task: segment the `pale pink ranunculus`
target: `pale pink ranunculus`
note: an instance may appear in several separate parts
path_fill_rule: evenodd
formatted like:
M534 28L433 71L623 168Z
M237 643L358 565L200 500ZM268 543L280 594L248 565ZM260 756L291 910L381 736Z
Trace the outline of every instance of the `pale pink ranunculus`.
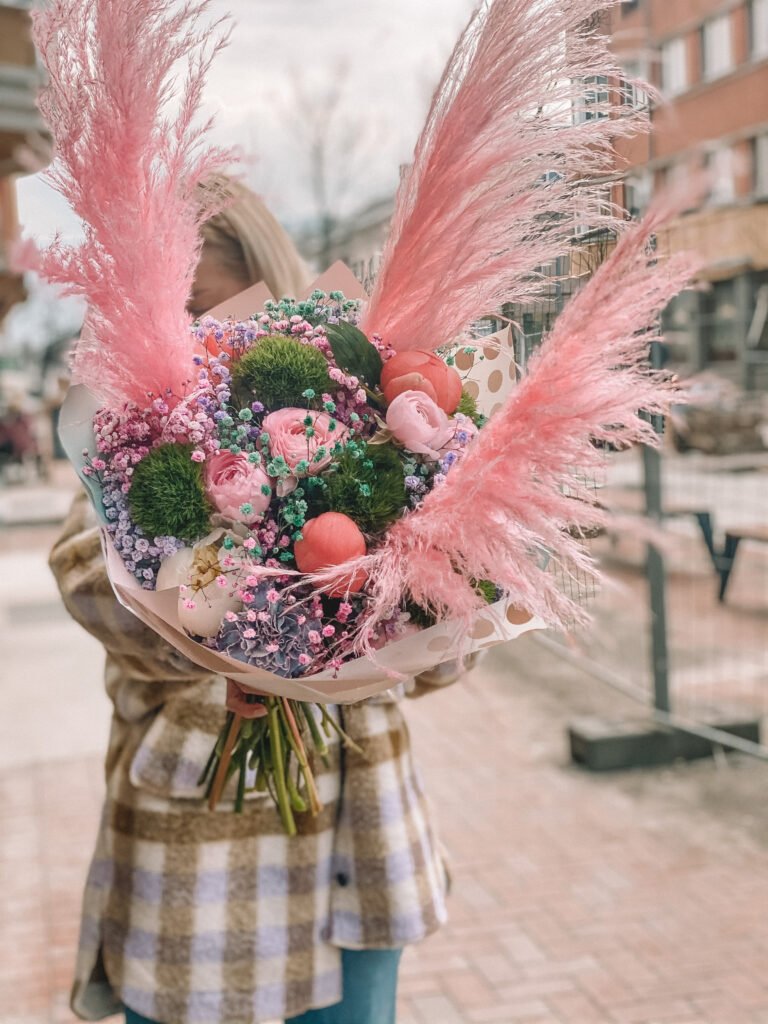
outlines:
M454 426L448 416L429 396L422 392L408 390L397 396L388 407L386 418L386 424L394 437L409 451L436 459L440 458L440 451L449 441L453 435Z
M245 453L234 454L228 451L221 451L213 456L205 466L205 483L207 495L218 512L233 520L251 525L261 518L269 506L272 496L271 481L261 464L251 462ZM250 504L252 511L244 514L240 508L245 504Z
M308 474L320 472L330 464L334 445L338 441L345 441L348 432L346 427L325 412L308 412L304 409L288 407L268 414L262 422L262 430L269 434L269 446L272 457L282 456L292 472L303 459L309 463ZM312 421L313 435L307 438L305 420L309 417ZM318 459L317 455L320 448L324 448L326 452ZM331 428L331 422L335 423L335 428Z

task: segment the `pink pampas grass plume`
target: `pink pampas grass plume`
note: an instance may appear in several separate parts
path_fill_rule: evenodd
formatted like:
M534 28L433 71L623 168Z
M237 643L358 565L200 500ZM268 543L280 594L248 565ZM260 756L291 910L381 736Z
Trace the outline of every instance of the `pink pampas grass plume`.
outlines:
M493 580L512 602L558 627L584 620L586 612L561 589L552 567L594 578L598 573L578 536L606 525L609 515L573 475L576 467L587 476L601 468L604 457L594 441L608 441L621 445L658 443L656 433L640 412L664 413L680 393L675 380L648 367L648 344L658 338L658 315L671 298L689 282L695 267L687 255L656 262L648 249L655 235L678 210L674 201L661 199L641 223L627 227L610 256L568 304L530 364L527 375L449 473L445 483L430 493L419 508L393 525L382 548L356 564L368 573L372 615L358 641L365 650L368 634L393 611L403 591L441 620L456 619L468 626L483 604L469 580Z
M206 72L222 42L218 28L204 29L200 21L208 8L207 0L175 4L164 0L50 0L33 14L35 41L49 77L38 103L55 139L55 159L48 178L84 222L85 241L71 247L57 240L40 256L40 274L70 293L81 295L88 303L87 328L73 358L73 383L83 383L104 402L146 401L147 394L182 393L190 374L192 344L186 305L199 252L198 225L212 211L200 209L197 183L222 169L229 155L206 144L209 123L196 123ZM173 91L179 60L186 65L186 78L178 96ZM178 106L171 115L168 105L175 100Z
M377 280L362 325L367 334L379 333L396 349L432 349L451 342L479 317L497 312L504 303L524 302L538 292L542 278L535 271L571 248L575 214L592 227L612 224L614 217L606 207L605 180L615 174L615 140L646 127L647 118L621 102L621 74L599 28L600 16L614 0L497 0L480 4L453 53L434 98L430 114L398 192L391 228ZM596 102L594 76L603 76L606 102Z

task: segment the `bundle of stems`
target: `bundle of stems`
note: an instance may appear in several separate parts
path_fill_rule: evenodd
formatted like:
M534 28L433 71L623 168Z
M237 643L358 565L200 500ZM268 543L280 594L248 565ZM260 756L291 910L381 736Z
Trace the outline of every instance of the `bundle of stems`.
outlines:
M255 791L270 794L277 808L286 832L291 836L297 833L295 814L309 811L314 816L323 811L307 747L328 766L328 740L335 731L345 746L361 751L346 734L324 705L296 701L281 697L264 697L248 694L246 700L263 708L257 717L249 718L231 709L197 784L206 786L206 796L210 810L215 809L229 780L238 772L234 809L236 813L242 812L246 793ZM255 775L252 785L247 785L248 773Z

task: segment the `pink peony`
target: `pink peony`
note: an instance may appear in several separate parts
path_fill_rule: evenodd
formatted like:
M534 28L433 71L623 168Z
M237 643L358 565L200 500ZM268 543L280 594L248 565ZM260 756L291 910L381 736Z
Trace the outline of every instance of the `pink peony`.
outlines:
M214 455L206 464L205 479L206 491L211 502L218 511L229 518L250 525L260 519L269 506L272 496L271 481L261 465L250 462L247 455L243 453L234 454L228 451L223 451ZM249 513L243 513L240 508L247 503L253 510Z
M386 423L393 436L409 451L436 459L440 458L440 451L454 435L454 425L443 410L425 393L418 391L405 391L394 399L390 405L386 417Z
M264 418L262 428L270 436L270 450L273 457L282 456L292 472L303 459L309 463L309 473L316 473L328 466L331 461L333 447L337 441L344 441L348 429L325 412L311 412L298 408L285 408L269 414ZM306 437L307 426L304 421L309 417L312 421L313 436ZM326 450L320 458L315 458L320 447ZM335 422L335 427L331 429L331 422Z

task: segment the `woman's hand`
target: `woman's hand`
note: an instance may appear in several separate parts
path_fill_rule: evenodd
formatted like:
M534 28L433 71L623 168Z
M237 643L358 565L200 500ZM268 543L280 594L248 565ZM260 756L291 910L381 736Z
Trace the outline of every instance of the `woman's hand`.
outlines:
M248 696L261 696L268 697L269 695L245 690L232 680L227 678L226 708L245 719L254 719L268 715L267 706L260 701L249 701Z

